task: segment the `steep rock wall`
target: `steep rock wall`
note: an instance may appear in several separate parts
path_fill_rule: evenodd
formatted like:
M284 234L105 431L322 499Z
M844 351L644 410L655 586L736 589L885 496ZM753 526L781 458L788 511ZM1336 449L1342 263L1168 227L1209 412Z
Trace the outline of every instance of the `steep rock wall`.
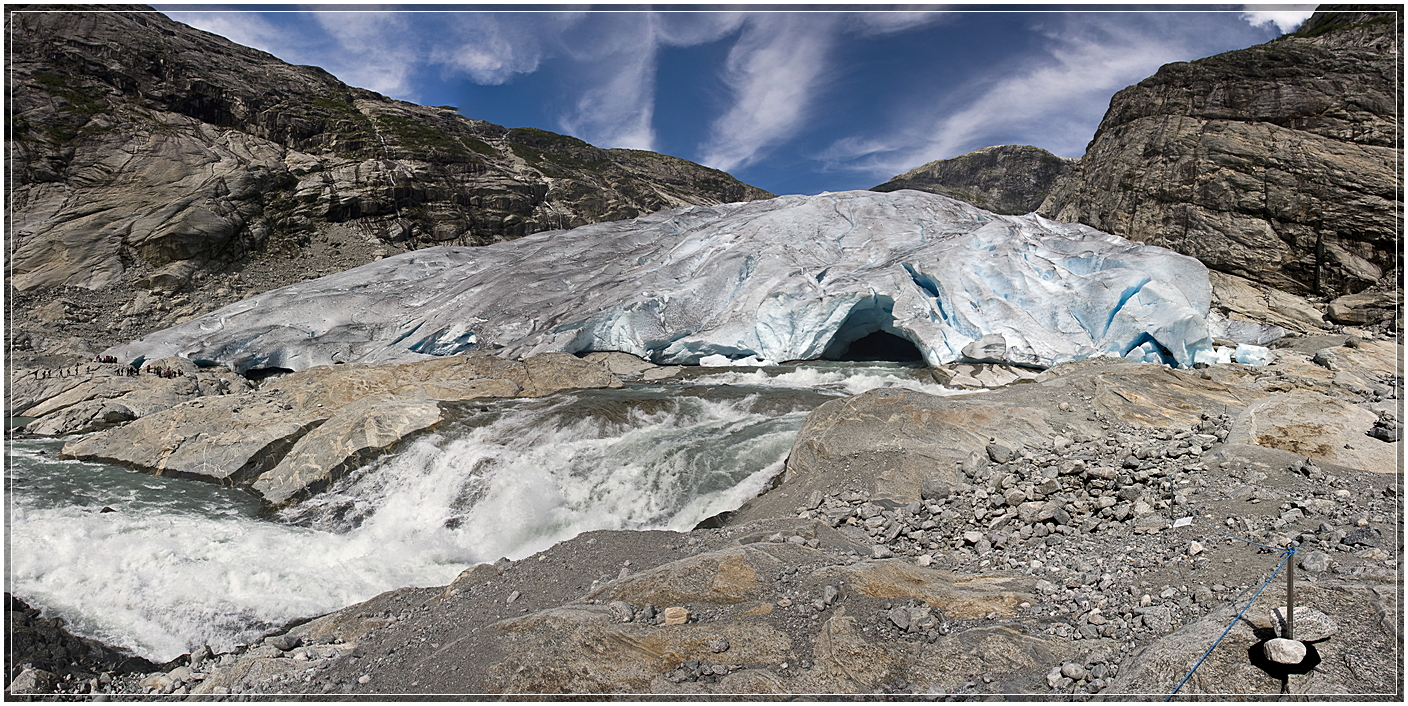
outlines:
M1211 268L1295 292L1334 296L1364 289L1396 269L1396 234L1402 207L1397 89L1401 86L1401 15L1392 11L1318 12L1298 32L1255 47L1194 61L1165 65L1155 75L1116 94L1084 157L1070 174L1058 182L1038 211L1051 219L1080 222L1139 241L1164 246L1198 258Z

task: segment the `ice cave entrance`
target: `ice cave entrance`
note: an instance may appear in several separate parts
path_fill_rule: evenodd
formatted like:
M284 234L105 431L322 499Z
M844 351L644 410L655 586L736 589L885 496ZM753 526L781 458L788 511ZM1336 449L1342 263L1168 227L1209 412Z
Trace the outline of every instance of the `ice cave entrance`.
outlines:
M293 373L292 369L277 367L265 367L261 368L252 368L245 371L243 375L246 379L255 382L259 382L271 377L280 376Z
M866 362L885 361L906 363L923 362L923 355L913 342L906 338L894 328L893 299L884 295L874 295L858 302L839 328L821 357L828 360Z
M900 362L907 363L924 361L923 356L916 346L909 340L884 331L876 331L852 342L837 356L829 359L844 361L868 362L881 361Z

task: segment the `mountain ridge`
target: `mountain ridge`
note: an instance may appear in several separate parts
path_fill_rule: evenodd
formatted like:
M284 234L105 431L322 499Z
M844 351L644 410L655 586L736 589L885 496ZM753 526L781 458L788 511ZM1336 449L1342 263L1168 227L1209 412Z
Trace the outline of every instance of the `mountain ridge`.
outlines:
M5 12L13 48L7 80L12 97L6 149L14 177L10 183L12 256L5 272L17 305L20 350L40 354L82 355L245 296L431 244L488 244L539 232L623 219L674 207L744 201L773 196L723 172L665 155L599 147L538 128L509 128L462 116L447 107L423 107L344 84L321 68L298 66L171 20L146 6L84 6L81 11L55 12L55 6L22 6ZM145 291L168 304L148 315L114 310L141 298ZM53 338L52 323L77 323L76 342ZM45 320L31 312L58 299L62 304ZM113 319L113 329L88 325L99 319Z
M912 189L948 196L1003 215L1023 215L1036 210L1058 179L1071 169L1076 160L1057 156L1041 148L1027 145L999 145L977 149L951 159L928 162L869 190L883 192Z

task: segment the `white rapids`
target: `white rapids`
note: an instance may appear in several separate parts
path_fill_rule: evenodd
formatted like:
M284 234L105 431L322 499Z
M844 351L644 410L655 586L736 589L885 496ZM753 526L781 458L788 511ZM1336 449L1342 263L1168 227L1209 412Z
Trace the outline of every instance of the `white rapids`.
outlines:
M7 467L9 590L49 615L63 616L70 630L162 663L205 644L224 652L296 619L321 615L399 587L444 585L475 563L528 556L582 532L605 529L690 529L704 519L738 507L764 490L781 468L806 413L826 400L877 386L905 386L943 395L953 392L915 379L895 365L832 364L764 371L720 370L670 385L567 392L540 399L464 403L438 432L412 441L398 452L350 473L321 494L266 519L252 494L199 481L152 476L116 466L57 458L61 439L12 439Z

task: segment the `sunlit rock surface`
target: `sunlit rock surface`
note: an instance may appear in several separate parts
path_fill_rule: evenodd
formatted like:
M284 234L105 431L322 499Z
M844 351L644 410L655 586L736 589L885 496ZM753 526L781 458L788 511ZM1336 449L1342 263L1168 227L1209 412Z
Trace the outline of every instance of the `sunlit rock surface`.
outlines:
M399 361L480 350L518 357L545 352L623 351L660 363L690 364L712 355L780 361L844 356L855 347L884 358L887 347L909 341L928 364L973 360L1040 366L1102 354L1186 366L1211 346L1206 320L1210 296L1207 271L1197 260L1078 225L1053 222L1037 216L1000 216L945 197L907 190L890 193L850 192L671 210L631 220L545 233L485 247L438 247L391 257L351 270L271 291L108 351L124 362L177 355L242 371L267 368L301 369L330 363Z

